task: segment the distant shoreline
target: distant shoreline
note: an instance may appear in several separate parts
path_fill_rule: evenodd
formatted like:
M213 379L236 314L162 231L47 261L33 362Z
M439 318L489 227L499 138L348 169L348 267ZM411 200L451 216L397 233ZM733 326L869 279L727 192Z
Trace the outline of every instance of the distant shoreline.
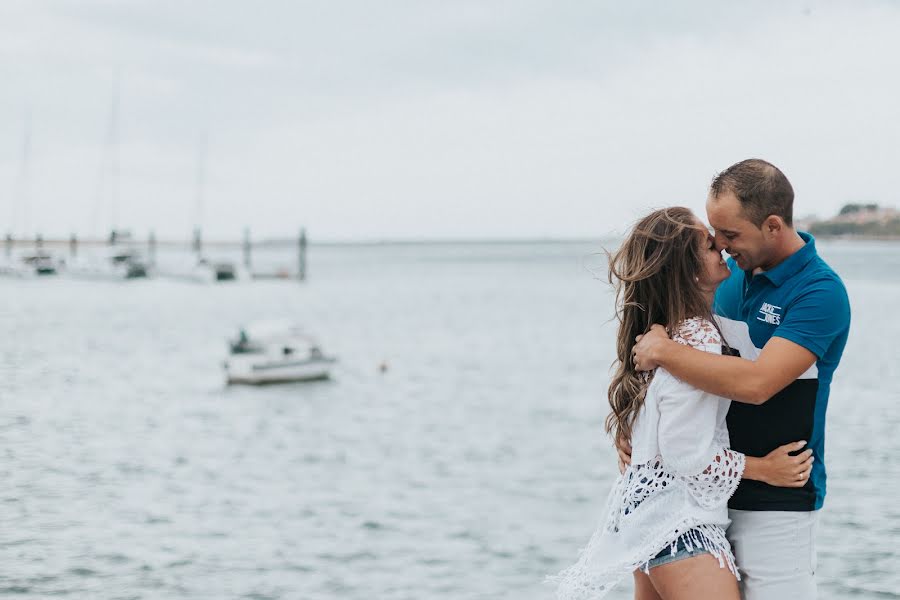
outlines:
M900 241L900 235L878 235L856 234L813 234L816 239L823 240L865 241L883 241L896 242Z
M443 239L421 240L362 240L340 241L311 241L310 245L319 246L402 246L473 245L531 245L535 244L556 245L581 244L596 244L601 245L621 241L621 237L608 236L600 238L555 238L487 239ZM882 241L900 242L900 235L894 236L878 236L855 234L825 235L818 234L813 234L817 240ZM291 243L274 240L267 243L274 245Z
M389 246L393 247L456 246L516 246L539 245L596 245L600 247L620 242L623 237L607 235L595 238L479 238L395 239L331 240L321 240L309 239L308 247L376 247ZM854 242L867 241L900 242L900 235L880 235L851 233L833 234L813 233L815 239L832 241L837 240ZM258 249L275 248L295 248L298 240L285 238L283 239L262 239L254 242L253 247ZM242 243L238 241L222 240L207 240L203 245L209 248L240 248ZM44 248L64 249L69 247L69 240L50 239L40 242ZM165 239L156 241L160 248L173 247L190 247L190 241ZM80 246L107 246L106 240L86 240L78 242ZM20 239L12 243L13 247L35 247L35 241L27 239ZM137 242L138 246L147 242Z

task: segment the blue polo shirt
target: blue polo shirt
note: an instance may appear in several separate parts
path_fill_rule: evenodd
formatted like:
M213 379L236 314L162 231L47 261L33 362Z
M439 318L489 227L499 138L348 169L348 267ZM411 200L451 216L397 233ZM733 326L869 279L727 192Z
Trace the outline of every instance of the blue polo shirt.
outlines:
M721 284L716 295L715 308L718 315L748 323L751 340L757 348L763 348L773 335L789 340L809 350L818 358L812 368L765 403L758 406L733 401L727 419L732 448L750 456L762 457L782 444L806 439L815 457L811 476L804 488L779 488L757 481L743 480L729 503L730 508L745 510L809 511L822 508L826 490L825 447L825 419L832 376L838 365L847 340L850 323L850 307L847 292L840 278L817 253L813 236L800 232L806 245L773 269L755 275L741 270L732 259L727 260L733 274Z

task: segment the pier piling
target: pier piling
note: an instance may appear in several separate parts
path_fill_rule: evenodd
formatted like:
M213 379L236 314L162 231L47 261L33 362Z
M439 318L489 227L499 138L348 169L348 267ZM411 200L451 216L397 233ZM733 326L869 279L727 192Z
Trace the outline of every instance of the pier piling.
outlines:
M151 268L155 268L156 264L156 253L157 243L155 233L151 231L148 238L148 263Z
M244 231L242 246L243 258L243 262L244 266L248 273L251 273L251 243L250 232L249 228L245 228Z
M298 271L298 279L301 281L305 281L307 273L306 272L306 255L307 241L305 228L302 228L300 232L299 242Z
M202 238L201 229L198 227L196 227L193 232L192 248L195 254L200 255L202 254Z

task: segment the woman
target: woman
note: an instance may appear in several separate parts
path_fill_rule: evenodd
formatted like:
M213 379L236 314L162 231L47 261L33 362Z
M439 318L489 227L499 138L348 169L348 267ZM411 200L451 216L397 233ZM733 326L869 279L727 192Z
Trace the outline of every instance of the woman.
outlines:
M740 600L737 569L724 529L728 526L727 503L742 477L787 487L799 487L806 483L811 467L811 450L792 457L787 452L801 449L805 442L789 444L760 459L730 450L726 421L730 401L689 386L662 369L650 374L638 372L633 363L632 350L635 338L656 323L665 323L673 340L710 352L736 351L746 358L756 358L745 324L714 317L712 306L715 290L731 274L707 229L687 208L675 207L653 212L638 223L617 252L610 257L610 282L615 284L618 326L617 360L608 395L612 410L606 422L606 431L616 439L631 440L632 461L616 482L609 496L605 520L581 554L577 563L553 579L559 582L558 599L599 599L623 577L633 572L636 600L675 600L705 598Z

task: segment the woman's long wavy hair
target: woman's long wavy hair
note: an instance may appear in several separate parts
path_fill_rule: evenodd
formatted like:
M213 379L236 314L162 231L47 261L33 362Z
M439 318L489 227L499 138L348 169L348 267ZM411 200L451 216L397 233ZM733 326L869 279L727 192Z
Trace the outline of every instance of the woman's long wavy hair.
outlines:
M695 317L712 318L709 302L698 283L703 267L702 254L704 246L698 231L706 231L689 209L680 206L656 210L638 222L617 251L609 256L609 280L616 290L616 317L619 323L617 338L617 357L614 365L614 373L607 393L612 411L606 420L606 431L616 439L631 440L633 422L643 405L650 377L641 375L634 366L632 353L636 336L647 333L653 324L663 324L671 334L683 320Z

